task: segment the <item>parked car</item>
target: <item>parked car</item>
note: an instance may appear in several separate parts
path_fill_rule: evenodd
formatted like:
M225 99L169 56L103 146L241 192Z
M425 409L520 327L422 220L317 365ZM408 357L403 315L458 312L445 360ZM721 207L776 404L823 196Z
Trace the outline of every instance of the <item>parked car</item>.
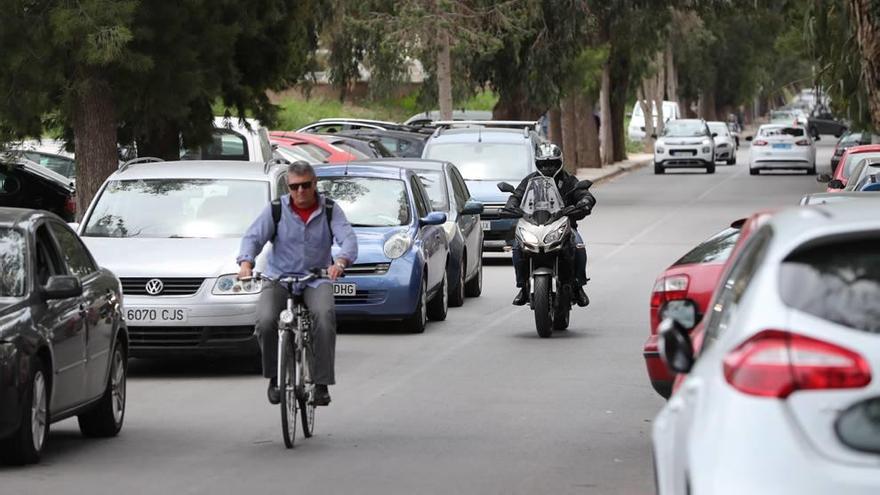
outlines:
M414 130L412 127L392 122L366 119L348 118L325 118L307 125L297 130L297 132L316 133L334 133L344 131L365 129L388 130L398 130L405 131Z
M68 221L73 221L76 214L76 202L75 191L72 181L66 177L26 159L19 158L12 160L5 160L0 163L0 207L13 207L46 210L56 214Z
M436 121L442 120L441 115L439 110L434 110L416 114L407 119L403 124L414 127L421 127L430 126ZM452 120L461 121L491 121L494 117L492 111L471 110L454 110L452 114Z
M112 437L121 430L125 414L128 337L125 324L121 317L122 291L119 281L112 272L99 266L71 228L56 215L42 211L13 208L0 208L0 324L0 458L9 463L22 464L38 462L46 443L50 424L77 415L81 433L93 437Z
M875 144L867 145L853 146L847 149L841 157L840 163L831 176L822 174L817 177L817 181L828 184L827 192L833 192L841 190L847 185L848 180L856 166L864 159L875 159L880 158L880 144L874 145Z
M876 201L880 200L880 195L867 195L860 192L837 192L831 193L826 192L822 193L815 193L804 195L801 199L799 204L803 206L827 204L857 200L865 200ZM876 204L880 207L880 202Z
M840 137L835 146L831 160L831 175L833 176L840 160L845 151L851 147L876 143L880 143L880 136L876 136L869 132L859 131L855 132L851 131L847 131Z
M728 124L718 121L706 122L713 137L715 148L715 161L723 161L730 165L735 165L738 143L729 129Z
M856 167L849 178L847 184L842 191L847 192L857 192L862 191L864 187L875 182L873 178L880 174L880 158L877 159L863 158Z
M634 141L643 141L646 137L646 123L642 105L637 101L634 105L629 124L627 128L628 139ZM663 101L662 105L663 117L665 123L674 120L681 119L681 112L678 102L670 101ZM653 111L654 130L657 128L657 113L656 105L652 105Z
M482 291L482 253L483 234L481 223L482 204L472 199L465 181L455 166L451 163L431 160L392 159L372 162L410 169L417 173L426 189L434 211L446 213L447 221L443 225L449 246L450 262L447 268L447 277L449 281L449 305L453 307L463 306L466 297L479 297Z
M344 163L365 158L360 154L355 154L336 146L316 135L307 133L298 133L278 131L271 131L270 140L276 152L280 157L292 162L299 160L304 160L312 164L325 163Z
M760 127L755 137L748 136L747 140L751 142L749 170L751 175L759 175L762 170L805 170L810 175L816 175L816 165L815 161L816 153L815 145L812 138L808 135L805 128L799 125L765 124Z
M274 156L267 129L254 119L247 119L241 120L233 118L214 117L214 130L211 143L195 149L181 149L180 160L205 160L214 161L218 160L249 161L264 163L271 160Z
M73 181L76 179L76 167L74 154L66 151L65 142L58 140L32 140L22 142L10 150L8 154L26 159L49 169Z
M740 236L743 221L738 221L708 239L691 250L670 266L656 279L650 301L650 335L643 348L643 353L649 378L653 387L658 394L667 399L671 393L674 376L661 359L658 347L658 328L661 321L670 315L678 315L683 311L691 311L695 321L689 326L693 327L707 311L710 299L728 259Z
M254 333L256 306L261 287L258 282L237 281L238 267L235 260L242 236L261 211L287 187L286 165L267 163L223 161L194 161L162 162L125 164L104 182L85 214L77 231L101 264L111 269L120 277L126 300L124 316L128 323L132 356L149 358L199 354L210 356L258 356L259 348ZM256 270L265 271L265 256L261 254L256 261Z
M452 162L461 173L474 199L484 205L481 221L484 233L483 250L500 251L513 244L516 219L503 218L500 211L505 205L509 195L500 191L497 187L498 182L517 184L528 175L536 170L534 162L535 147L542 139L533 131L534 123L522 123L522 130L491 127L492 122L484 122L478 127L456 128L440 128L428 139L422 158Z
M880 241L880 218L858 201L787 210L770 218L731 259L705 318L705 339L696 360L685 326L670 319L664 324L662 354L674 370L688 375L653 422L652 435L658 494L703 493L826 493L875 494L879 485L876 464L880 443L880 421L875 413L880 385L870 371L880 368L880 318L877 312L880 287L876 247Z
M708 174L715 173L715 148L712 133L703 119L679 119L668 121L660 136L654 135L656 139L654 149L654 174L664 174L668 168L705 168Z
M447 219L445 213L434 211L427 192L417 174L411 170L366 162L317 167L319 191L335 201L345 214L357 234L359 251L357 263L346 270L346 277L334 284L337 317L341 320L400 320L407 332L423 333L428 319L444 320L447 314L449 281L447 276L450 257L448 242L443 225Z
M808 120L807 127L811 136L817 138L822 134L828 134L833 135L838 138L842 136L848 129L848 125L838 120L826 109L821 109L818 107L809 115Z
M333 134L314 134L319 138L324 140L328 143L349 153L363 160L377 158L391 158L395 155L383 145L379 140L368 138L341 135L337 133Z
M358 129L359 130L338 131L338 135L349 136L360 139L366 139L372 141L378 141L396 157L409 158L420 158L428 135L423 133L411 132L392 130L368 129Z

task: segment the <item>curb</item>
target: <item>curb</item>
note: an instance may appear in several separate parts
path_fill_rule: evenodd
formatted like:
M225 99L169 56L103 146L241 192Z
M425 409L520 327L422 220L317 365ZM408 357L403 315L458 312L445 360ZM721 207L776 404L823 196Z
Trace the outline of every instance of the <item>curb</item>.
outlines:
M618 164L613 164L600 174L591 177L592 174L584 173L580 173L581 170L585 171L590 169L581 169L577 175L579 179L587 178L595 184L599 184L610 180L625 173L645 167L651 163L651 159L647 159L643 160L630 162L625 162Z

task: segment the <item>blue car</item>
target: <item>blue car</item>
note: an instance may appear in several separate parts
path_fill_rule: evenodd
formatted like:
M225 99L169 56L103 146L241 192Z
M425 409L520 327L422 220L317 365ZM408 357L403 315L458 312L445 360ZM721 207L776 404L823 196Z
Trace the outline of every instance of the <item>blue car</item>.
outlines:
M359 250L357 262L346 270L346 277L337 281L334 287L337 317L341 320L402 320L405 330L415 333L424 332L427 320L445 320L448 307L448 287L447 268L450 261L448 241L443 226L447 219L445 213L433 211L429 197L418 175L410 170L367 163L354 163L347 165L332 165L316 167L319 191L335 201L344 212L357 233Z

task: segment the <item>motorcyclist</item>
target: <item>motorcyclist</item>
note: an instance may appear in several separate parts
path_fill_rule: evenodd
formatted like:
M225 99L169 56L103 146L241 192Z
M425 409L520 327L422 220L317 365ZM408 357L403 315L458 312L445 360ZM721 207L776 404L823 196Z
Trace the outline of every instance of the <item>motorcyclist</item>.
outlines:
M583 287L587 283L586 270L587 257L581 236L577 230L577 221L589 215L597 201L589 191L590 181L584 181L588 187L576 187L579 183L578 179L564 170L561 150L556 144L542 143L536 146L535 157L536 171L524 178L509 198L505 206L507 210L519 208L530 179L537 176L553 178L566 205L577 208L569 217L574 236L574 244L562 252L567 265L574 261L574 298L579 307L586 307L589 303L589 299ZM513 263L516 275L516 286L520 289L512 304L520 306L528 302L528 292L527 279L529 275L529 261L522 256L522 249L518 241L515 240L512 251Z

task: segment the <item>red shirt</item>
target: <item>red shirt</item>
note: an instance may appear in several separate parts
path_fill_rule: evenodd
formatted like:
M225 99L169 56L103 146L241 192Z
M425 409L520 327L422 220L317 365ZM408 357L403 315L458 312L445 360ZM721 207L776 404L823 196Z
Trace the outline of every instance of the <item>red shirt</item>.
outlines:
M311 215L318 209L319 205L317 201L310 207L302 209L295 206L294 202L291 198L290 204L292 212L297 215L302 219L303 223L307 223Z

